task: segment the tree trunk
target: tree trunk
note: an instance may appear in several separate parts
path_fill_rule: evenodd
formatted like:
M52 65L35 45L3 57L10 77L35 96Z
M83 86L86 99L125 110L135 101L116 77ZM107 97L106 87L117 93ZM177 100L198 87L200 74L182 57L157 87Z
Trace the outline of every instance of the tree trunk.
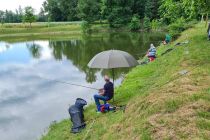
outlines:
M209 16L207 12L206 19L206 23L205 27L207 27L208 21L208 16Z
M32 28L31 23L30 21L30 28Z
M202 23L204 20L204 14L202 14L201 21Z

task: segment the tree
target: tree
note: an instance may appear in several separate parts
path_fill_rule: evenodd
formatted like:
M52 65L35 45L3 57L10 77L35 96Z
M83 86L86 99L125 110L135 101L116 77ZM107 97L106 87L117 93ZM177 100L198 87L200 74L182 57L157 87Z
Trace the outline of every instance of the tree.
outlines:
M120 27L124 25L126 25L131 21L132 15L132 8L131 10L133 3L132 1L120 0L109 0L108 4L107 2L107 8L108 6L107 10L109 11L109 16L108 14L107 18L111 27Z
M78 11L78 5L77 7L78 3L78 0L60 0L60 8L63 14L65 15L63 20L68 21L77 21L79 20Z
M43 3L42 7L43 6L45 13L48 13L48 15L51 21L76 21L80 20L78 13L79 12L78 7L78 0L47 0Z
M10 10L8 11L7 9L5 12L5 22L8 23L12 23L16 22L15 17L16 17L15 13Z
M18 9L16 9L15 18L15 22L19 22L18 23L22 22L23 14L23 10L21 6L20 5Z
M132 7L131 8L133 16L134 14L138 14L140 19L143 19L145 16L145 8L146 0L132 0Z
M197 0L196 3L196 4L198 8L198 12L202 14L202 18L205 14L206 16L206 25L207 27L208 18L210 11L210 0Z
M183 12L184 10L181 2L180 1L180 0L175 1L173 0L161 0L161 5L159 9L159 13L161 18L164 23L168 24L172 23L176 21L176 19L181 18L183 16Z
M40 11L38 15L38 19L36 19L40 22L46 22L48 19L47 15L46 15L44 10L41 6Z
M151 23L149 18L147 17L145 17L144 20L144 30L148 30L147 31L151 29Z
M59 0L46 0L43 4L44 11L47 13L48 13L49 19L52 21L64 21L65 17L64 19L65 16L60 7L61 3L61 1Z
M25 7L24 12L23 21L26 22L30 23L30 28L33 21L34 23L36 20L36 18L34 14L34 9L32 7L28 6L29 7Z
M0 11L0 19L1 23L6 23L4 22L9 23L17 23L21 22L22 15L21 8L20 6L19 9L16 9L15 12L14 12L10 10Z
M160 6L160 0L148 0L147 2L146 0L145 7L145 16L149 18L151 19L149 20L158 19L159 17L159 15L158 10Z
M100 4L99 2L101 1L97 0L79 0L78 5L79 15L81 19L88 22L89 23L91 23L98 19L100 19Z
M132 18L132 19L129 26L131 31L136 31L140 29L140 23L139 16L138 15L134 15Z
M0 9L0 20L2 25L2 27L5 21L5 15L4 11L1 11Z

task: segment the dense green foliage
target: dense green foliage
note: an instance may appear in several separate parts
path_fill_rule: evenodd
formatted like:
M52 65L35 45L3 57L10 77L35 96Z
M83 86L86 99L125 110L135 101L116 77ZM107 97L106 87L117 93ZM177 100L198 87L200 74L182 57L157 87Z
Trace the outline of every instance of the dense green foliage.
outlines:
M48 17L50 21L75 21L79 20L78 11L78 0L47 0L43 3L43 7L46 13L48 13Z
M2 11L0 9L0 17L1 23L13 23L22 22L23 9L20 7L14 12L9 10L8 12L8 10Z
M100 9L100 5L98 0L79 0L78 5L79 13L79 17L80 15L81 19L87 21L89 23L91 23L98 19L100 19L100 13L99 15Z
M3 23L21 23L24 19L23 20L24 12L24 11L26 7L24 8L23 8L19 6L19 8L14 11L16 12L14 12L10 10L6 10L4 11L0 10L0 22ZM35 16L37 21L38 21L42 22L47 21L47 16L43 8L41 8L40 11L40 13L36 15Z
M200 19L204 14L207 18L210 11L210 1L208 0L171 0L166 0L168 1L162 0L162 3L160 7L160 14L163 21L164 22L168 24L175 22L176 20L180 18L184 18L187 21L189 21L193 19Z
M144 0L128 0L130 1L120 0L78 0L77 6L74 7L77 7L77 13L74 13L81 19L86 21L91 22L98 20L107 20L111 27L121 27L127 25L131 25L128 23L133 22L132 16L133 18L135 14L139 17L139 21L150 18L149 21L156 20L156 24L158 18L162 24L170 24L177 21L178 19L182 18L186 21L190 21L194 19L201 19L201 17L208 17L209 10L210 4L208 0L152 0L148 1ZM52 21L62 20L65 21L68 19L62 17L63 15L68 16L68 12L65 11L68 9L61 8L64 2L57 0L47 0L45 3L45 8L47 13L48 11ZM71 5L73 1L69 2L64 5ZM144 27L144 20L141 24L142 28ZM73 8L71 6L68 10ZM66 12L67 14L61 14Z
M151 26L151 23L149 18L148 17L144 17L144 22L143 26L145 30L150 30Z
M135 31L140 29L140 21L138 15L134 15L132 18L132 19L129 26L131 31Z
M194 20L198 20L206 18L208 21L208 15L210 12L210 0L148 0L150 1L144 0L46 0L43 4L39 14L37 16L37 21L80 21L84 20L91 23L98 21L108 21L109 25L116 28L122 27L129 26L132 31L142 29L148 30L152 28L152 29L156 29L159 27L157 26L173 24L178 22L182 19L187 22ZM23 15L23 11L21 7L14 13L11 11L0 11L0 15L1 23L10 22L21 22ZM136 23L137 20L140 23ZM139 27L134 27L134 25L137 26ZM150 22L152 23L150 26ZM138 19L135 18L138 17Z

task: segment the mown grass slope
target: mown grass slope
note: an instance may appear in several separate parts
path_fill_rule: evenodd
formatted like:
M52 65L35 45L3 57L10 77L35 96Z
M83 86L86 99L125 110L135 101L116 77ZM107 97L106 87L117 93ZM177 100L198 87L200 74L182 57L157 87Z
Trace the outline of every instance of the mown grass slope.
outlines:
M194 27L183 32L177 40L171 44L166 46L159 46L158 51L159 56L156 61L152 62L147 65L139 66L135 68L125 76L126 77L121 86L116 89L115 104L118 105L127 105L125 112L120 111L103 114L96 114L94 105L87 107L85 111L85 116L87 123L87 128L78 134L70 134L70 125L69 118L61 122L52 124L49 128L49 132L40 139L45 140L59 140L88 139L95 140L102 139L106 140L111 139L118 139L122 140L135 139L147 140L152 139L156 140L171 139L210 139L210 56L210 41L207 41L206 30L203 24L198 24ZM181 42L189 40L189 43L182 46L173 47L177 42ZM169 48L173 48L174 50L162 56L160 54Z

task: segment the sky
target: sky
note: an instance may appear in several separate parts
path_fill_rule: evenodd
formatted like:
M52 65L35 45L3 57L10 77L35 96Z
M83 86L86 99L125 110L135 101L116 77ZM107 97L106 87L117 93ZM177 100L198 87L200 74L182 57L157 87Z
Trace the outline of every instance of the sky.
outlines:
M15 11L15 9L18 9L19 5L23 8L27 6L32 6L36 11L37 14L39 12L42 5L42 3L46 0L0 0L0 10L6 10L6 9L10 10Z

